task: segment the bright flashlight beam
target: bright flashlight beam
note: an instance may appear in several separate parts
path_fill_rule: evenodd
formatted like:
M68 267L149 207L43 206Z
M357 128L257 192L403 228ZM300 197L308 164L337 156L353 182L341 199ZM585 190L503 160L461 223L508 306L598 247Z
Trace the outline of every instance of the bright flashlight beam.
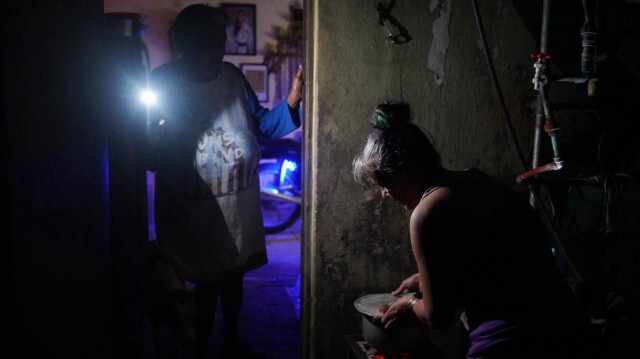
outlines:
M149 90L145 90L141 95L141 101L144 103L148 105L151 105L155 103L157 99L157 95L151 91Z

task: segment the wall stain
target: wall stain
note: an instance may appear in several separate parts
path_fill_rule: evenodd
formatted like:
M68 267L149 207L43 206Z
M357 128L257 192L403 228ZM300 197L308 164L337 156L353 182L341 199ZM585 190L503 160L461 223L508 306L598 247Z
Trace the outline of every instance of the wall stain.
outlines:
M451 0L432 0L430 4L430 12L432 13L436 12L437 17L434 21L432 27L433 41L430 47L428 56L427 67L435 74L436 84L441 85L444 81L444 68L446 53L450 40L449 31L448 27L451 13Z

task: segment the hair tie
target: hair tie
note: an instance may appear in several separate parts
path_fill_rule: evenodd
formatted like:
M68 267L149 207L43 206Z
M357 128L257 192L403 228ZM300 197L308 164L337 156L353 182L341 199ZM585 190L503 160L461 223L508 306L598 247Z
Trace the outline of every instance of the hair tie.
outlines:
M384 116L380 115L378 115L377 118L377 123L378 127L383 128L389 128L389 124L387 120Z

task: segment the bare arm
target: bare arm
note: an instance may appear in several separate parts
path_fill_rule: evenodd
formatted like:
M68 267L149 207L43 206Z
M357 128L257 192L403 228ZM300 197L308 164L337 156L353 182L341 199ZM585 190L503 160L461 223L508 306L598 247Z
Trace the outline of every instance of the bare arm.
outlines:
M410 227L411 245L418 268L418 272L405 280L393 294L405 293L410 291L406 289L418 287L422 293L422 299L414 300L413 305L409 305L414 297L410 296L401 297L389 307L381 310L382 317L382 321L387 328L396 320L399 315L410 314L410 310L417 316L422 323L429 326L435 326L434 320L435 304L434 295L431 284L431 279L425 251L425 243L429 240L427 230L427 220L430 212L435 204L447 194L446 190L441 189L434 193L419 204L415 209L411 216Z
M418 269L420 284L422 291L422 300L417 301L412 308L415 314L421 322L429 326L434 326L433 320L434 306L434 301L429 268L424 250L426 238L425 228L425 224L428 214L428 208L425 206L418 206L411 217L410 226L411 242L412 248Z

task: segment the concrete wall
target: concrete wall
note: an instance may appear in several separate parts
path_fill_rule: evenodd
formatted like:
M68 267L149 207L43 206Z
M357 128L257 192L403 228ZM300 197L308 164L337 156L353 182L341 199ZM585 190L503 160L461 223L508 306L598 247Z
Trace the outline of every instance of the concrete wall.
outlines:
M396 1L391 14L407 29L413 40L403 45L386 45L387 30L378 24L377 3L363 0L335 1L308 0L305 4L305 62L306 90L304 132L306 164L303 223L302 344L304 358L338 358L348 356L344 335L360 333L360 319L352 302L364 294L389 291L414 270L406 229L409 213L391 201L381 201L379 194L362 191L351 178L351 163L371 128L366 120L376 104L388 98L412 103L416 122L432 135L447 168L477 167L510 183L520 170L513 146L508 139L478 40L470 1ZM109 223L106 163L106 128L99 110L103 99L90 80L99 72L95 39L101 19L100 3L64 1L33 2L10 1L2 6L3 52L2 159L8 174L3 177L4 215L2 248L3 282L11 293L2 296L1 349L5 357L123 357L128 332L112 333L111 327L123 329L126 310L114 305L112 286L113 269ZM640 157L636 111L640 79L637 64L640 33L637 1L601 2L600 25L607 30L599 40L608 58L602 63L599 104L605 115L585 115L575 111L561 111L559 120L564 127L563 150L567 159L577 159L588 165L601 161L601 166L587 166L589 170L623 174L620 180L585 188L568 184L547 190L549 198L560 192L558 213L567 213L563 226L576 263L593 289L588 303L607 315L609 341L620 354L638 351L627 343L637 343L638 316L627 315L638 301L637 260ZM526 157L530 149L533 126L532 52L537 52L538 2L497 0L479 2L490 50L515 131ZM169 20L191 1L104 1L104 11L141 11L158 27L146 34L152 55L152 68L170 59L163 39ZM563 2L566 8L553 12L553 66L564 71L574 71L579 46L576 2ZM258 44L274 42L278 27L289 21L285 0L256 1L259 13L272 19L258 27ZM554 100L590 105L581 86L554 86ZM261 55L230 60L234 62L262 62Z
M407 30L412 39L404 45L389 45L385 41L389 33L379 23L375 3L360 0L346 2L314 2L305 6L309 36L314 36L313 57L309 59L307 78L311 85L308 94L313 104L309 110L314 119L305 130L313 163L307 177L305 224L306 258L309 263L307 297L303 302L308 320L303 344L309 358L327 358L335 351L346 352L344 335L360 333L360 317L353 305L354 300L365 294L388 292L396 288L402 279L416 271L409 243L408 224L409 212L393 201L382 199L379 193L363 191L351 176L351 164L371 129L368 119L376 104L388 99L405 101L412 104L416 123L431 134L445 166L454 169L477 167L491 174L513 179L520 167L513 146L508 140L482 51L470 2L447 1L397 2L391 13ZM526 113L526 104L532 94L530 50L535 48L536 41L521 22L510 1L483 2L482 10L485 23L498 26L487 26L487 37L501 84L522 145L529 148L534 121Z
M371 129L368 119L376 104L387 99L407 101L413 106L415 122L431 134L445 166L451 169L478 168L513 184L515 177L522 169L513 144L509 140L481 48L471 1L445 0L421 1L397 1L391 13L413 39L404 45L385 44L388 29L378 24L377 2L352 0L348 1L308 1L305 5L307 47L305 52L307 89L307 121L304 128L306 168L303 222L303 290L302 307L303 329L302 345L305 358L341 357L347 350L344 335L360 333L360 318L353 305L353 301L364 294L390 292L408 275L416 272L409 244L408 224L409 212L390 200L381 200L379 193L364 192L351 178L351 163ZM518 4L505 0L479 2L491 55L510 117L525 158L530 156L535 123L532 54L539 50L539 4ZM581 7L565 4L565 8L553 11L553 70L578 71L580 47L579 36ZM585 86L562 85L554 90L554 100L587 103ZM595 122L563 122L572 140ZM584 144L576 150L589 154L595 148ZM574 201L573 215L580 216L579 205ZM603 188L591 192L601 199ZM589 226L593 226L599 219L590 216ZM586 261L585 265L598 267L598 263ZM635 147L627 155L637 155Z

